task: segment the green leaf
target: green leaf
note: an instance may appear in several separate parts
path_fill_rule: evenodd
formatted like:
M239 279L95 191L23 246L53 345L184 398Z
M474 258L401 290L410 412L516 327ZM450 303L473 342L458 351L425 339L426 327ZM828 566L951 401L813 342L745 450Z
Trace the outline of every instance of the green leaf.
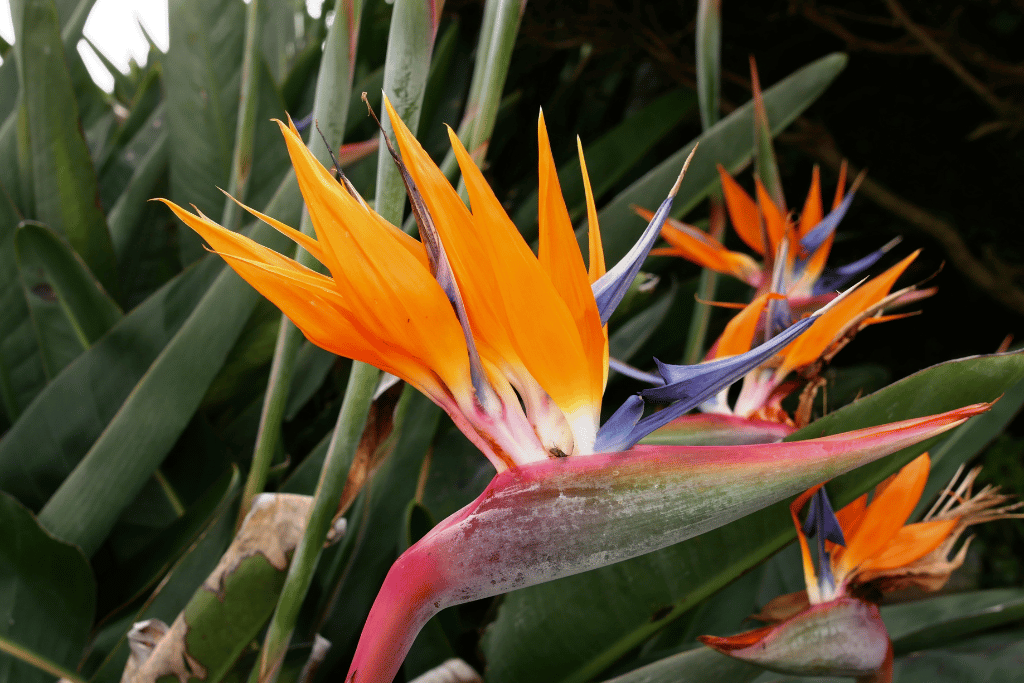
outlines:
M124 508L129 504L184 430L260 299L259 294L232 271L225 270L218 277L187 320L164 348L92 447L39 513L41 522L55 534L80 546L89 554L95 552ZM285 239L268 226L260 224L254 231L254 238L272 248L283 249Z
M48 674L9 655L14 648L23 649L58 668L74 670L86 643L95 610L96 589L89 563L78 549L57 540L45 531L27 510L9 495L0 492L0 595L4 596L0 604L0 683L48 683L53 680L53 668Z
M719 119L719 109L721 45L721 0L699 0L696 27L696 67L697 89L702 126L706 130L715 124Z
M0 488L11 493L33 510L40 508L85 454L160 352L188 317L201 295L224 267L218 259L210 257L169 282L126 316L103 338L54 379L28 407L0 442ZM34 457L28 462L22 455L32 452ZM90 405L90 410L81 410L82 405Z
M116 263L104 215L97 202L98 185L89 150L81 133L79 114L54 5L46 0L23 0L12 5L16 34L16 47L21 89L21 109L24 115L34 201L34 217L65 236L108 292L117 292Z
M989 412L973 420L930 451L931 465L931 472L920 500L911 518L916 519L925 514L932 501L948 483L962 464L971 460L1002 432L1017 415L1024 404L1024 381L1010 388L1006 392L995 404Z
M76 253L53 231L39 223L23 223L18 229L15 239L15 248L23 287L36 331L48 375L52 378L84 350L91 346L122 318L121 312Z
M232 466L179 518L160 532L154 539L119 568L115 576L101 577L106 602L113 605L130 604L147 591L153 588L205 533L213 522L229 511L239 492L241 479L237 466Z
M1024 658L1024 629L978 637L941 650L928 651L896 659L892 680L902 683L1000 683L1020 679L1021 663Z
M615 263L628 251L642 231L644 224L632 211L631 206L656 207L663 201L695 143L700 142L700 148L692 162L674 203L672 215L678 217L690 211L719 184L716 164L722 164L727 170L736 171L749 161L753 153L753 102L748 102L736 110L646 174L613 199L599 214L606 257L609 263ZM800 69L765 91L764 100L773 133L780 132L819 97L845 66L847 59L843 54L836 53L822 58ZM585 232L579 231L578 238L586 244Z
M606 681L606 683L705 683L709 681L727 681L731 683L743 683L754 680L765 671L759 667L728 657L708 648L700 647L671 656Z
M665 320L674 302L678 292L677 282L673 281L668 291L658 296L655 301L632 317L616 325L615 330L609 337L609 353L611 357L628 362L643 346Z
M789 543L795 537L786 501L693 539L658 552L583 574L508 594L482 644L490 666L487 679L493 683L508 683L540 679L579 683L595 677L656 632ZM815 422L787 439L815 437L940 412L978 401L991 400L1024 378L1024 353L956 360L919 372ZM919 444L836 479L830 489L838 507L870 488L924 450L927 444ZM532 653L528 659L514 655L524 650Z
M239 99L244 33L236 29L245 23L245 5L238 0L172 0L169 5L169 47L164 62L163 80L166 91L167 122L170 138L171 199L182 205L194 204L208 216L221 216L226 198L218 188L227 187L230 176ZM204 253L199 239L191 230L181 230L183 263L188 263Z
M995 589L941 596L925 600L881 607L881 614L893 643L895 653L899 655L917 650L930 649L953 643L980 631L987 630L1024 618L1024 589Z
M127 632L135 622L156 617L169 623L183 610L194 594L196 589L214 569L234 536L234 524L237 505L238 480L233 478L229 487L208 517L202 522L193 541L162 577L160 583L141 607L133 607L136 611L109 623L98 632L91 645L90 657L83 668L92 675L92 683L117 683L121 680L125 662L128 656ZM180 523L190 526L189 516L209 500L204 499L195 503L195 510L190 510ZM171 537L184 528L167 530L169 542L176 543ZM131 569L142 569L142 565L133 565ZM129 577L137 576L132 572Z
M14 207L3 194L0 198L0 311L4 311L0 318L0 401L9 420L13 423L45 384L47 379L20 278L15 249L15 238L20 217Z

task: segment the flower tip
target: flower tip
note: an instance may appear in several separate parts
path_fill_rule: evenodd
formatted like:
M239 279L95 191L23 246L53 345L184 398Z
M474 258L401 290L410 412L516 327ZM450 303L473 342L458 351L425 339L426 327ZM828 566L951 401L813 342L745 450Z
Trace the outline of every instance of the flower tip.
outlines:
M698 141L688 155L678 176L668 196L673 199L677 194L690 164L699 146L699 141Z

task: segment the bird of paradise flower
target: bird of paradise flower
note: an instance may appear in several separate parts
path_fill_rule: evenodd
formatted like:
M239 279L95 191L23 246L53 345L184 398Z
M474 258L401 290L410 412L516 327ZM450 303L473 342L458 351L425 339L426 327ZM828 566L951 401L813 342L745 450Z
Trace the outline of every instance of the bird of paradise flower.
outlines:
M981 468L975 468L961 480L959 471L921 522L907 523L923 492L930 468L930 456L925 452L875 488L870 503L866 493L834 514L822 484L811 488L795 499L790 508L801 549L806 590L772 599L755 617L772 625L730 637L700 636L701 642L725 654L779 672L800 675L854 676L865 683L889 683L892 679L892 646L876 604L886 593L912 588L929 593L941 589L966 557L969 538L952 557L953 550L964 531L974 524L1021 515L1012 513L1022 505L990 485L973 495L972 488ZM817 568L812 555L807 538L816 540ZM806 519L801 523L797 514L809 503Z
M471 211L385 100L401 154L392 151L402 171L422 239L410 237L375 213L348 182L339 183L307 150L293 127L280 124L316 234L316 240L251 209L252 213L296 241L331 272L324 276L172 203L165 202L243 277L288 315L311 341L332 352L376 365L410 383L436 402L492 463L498 473L478 499L442 522L399 558L389 572L367 619L347 681L391 681L419 629L439 609L628 559L697 535L864 463L951 428L988 407L978 404L938 415L796 443L730 448L635 445L640 438L701 403L798 336L815 318L801 320L762 346L732 358L692 367L675 366L691 391L664 409L644 416L644 400L635 395L600 426L601 401L608 370L606 324L658 235L680 184L678 180L636 245L615 267L605 270L594 202L580 152L588 206L590 260L584 264L560 190L542 116L539 121L539 254L530 251L458 138L448 130L470 198Z

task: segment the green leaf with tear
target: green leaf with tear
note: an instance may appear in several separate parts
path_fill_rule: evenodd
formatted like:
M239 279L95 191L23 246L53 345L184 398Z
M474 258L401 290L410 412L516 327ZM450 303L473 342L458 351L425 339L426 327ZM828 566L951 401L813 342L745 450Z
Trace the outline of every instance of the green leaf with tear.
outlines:
M129 683L146 683L158 681L162 676L173 675L185 680L197 679L209 683L216 683L226 674L237 657L256 635L274 609L287 572L290 558L304 530L312 498L289 494L261 494L220 562L161 638L147 659L139 664Z
M18 228L15 239L15 247L22 284L48 375L53 378L66 365L105 334L122 316L120 309L90 272L88 267L58 234L44 225L27 221Z

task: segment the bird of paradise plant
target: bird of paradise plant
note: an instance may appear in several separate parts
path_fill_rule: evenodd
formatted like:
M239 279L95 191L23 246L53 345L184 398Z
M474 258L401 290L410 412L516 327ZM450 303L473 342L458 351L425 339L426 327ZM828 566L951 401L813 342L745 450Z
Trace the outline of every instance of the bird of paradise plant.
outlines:
M973 495L972 486L981 469L973 469L961 482L959 471L921 522L906 523L923 492L930 468L930 458L926 452L876 487L870 501L866 493L834 514L823 485L814 486L795 499L790 508L801 550L806 590L773 599L754 617L771 625L730 637L700 636L701 642L723 653L780 672L801 675L855 676L866 683L888 683L892 676L892 646L876 604L885 593L912 588L927 592L939 591L965 559L970 539L951 557L952 551L965 530L974 524L1015 516L1012 511L1022 506L990 485ZM817 567L810 551L808 537L816 540ZM801 524L798 514L809 502L807 516Z
M644 400L635 395L600 426L601 401L608 370L606 324L657 237L679 185L678 180L635 247L615 267L605 269L594 203L580 152L588 207L590 263L584 265L560 190L542 116L538 123L540 245L536 257L524 242L458 138L449 131L473 209L467 207L386 101L400 151L392 151L403 174L422 240L408 236L373 212L346 180L340 183L306 150L293 127L280 124L317 237L312 239L268 216L250 211L303 246L331 272L324 276L168 201L170 208L209 243L244 278L281 308L312 342L334 352L374 364L413 385L442 407L496 468L497 475L478 499L442 522L395 561L369 614L347 681L391 681L422 624L441 608L602 566L666 546L725 523L822 480L960 424L988 406L976 405L942 414L796 443L730 448L634 445L644 436L712 396L796 338L819 318L808 317L756 348L729 358L696 366L663 366L672 385L684 389L669 407L644 416Z

